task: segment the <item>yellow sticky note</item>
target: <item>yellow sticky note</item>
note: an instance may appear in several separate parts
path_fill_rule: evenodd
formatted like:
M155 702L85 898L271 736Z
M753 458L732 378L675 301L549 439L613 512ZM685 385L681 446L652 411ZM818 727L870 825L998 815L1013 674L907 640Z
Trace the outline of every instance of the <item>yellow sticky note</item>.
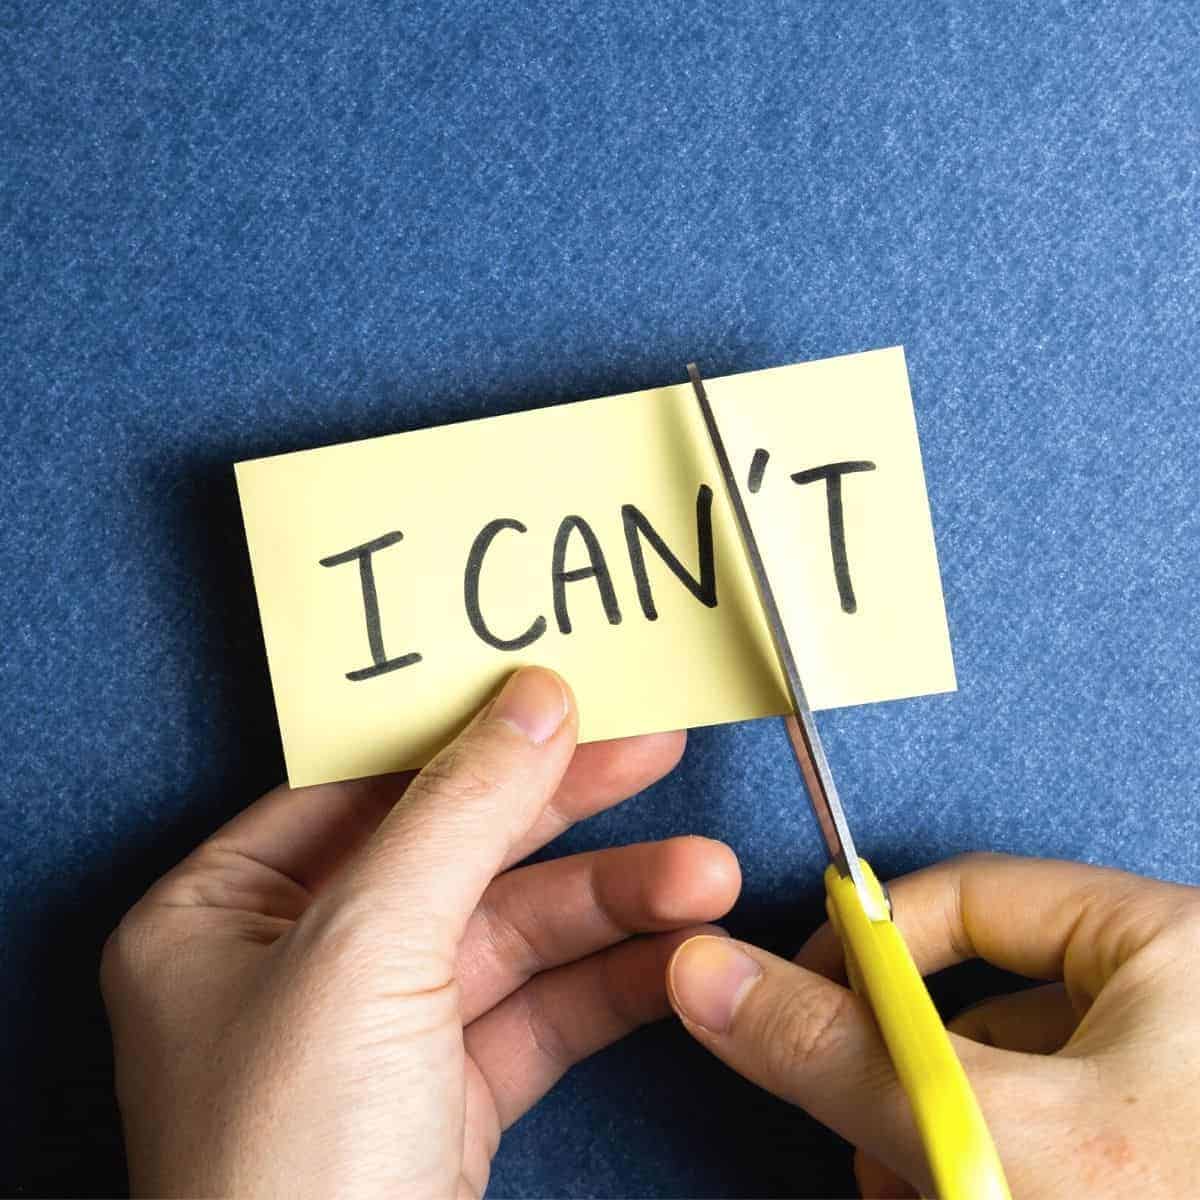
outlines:
M559 670L576 692L584 741L780 714L788 707L769 637L691 387L679 385L243 462L236 469L290 783L298 786L419 766L442 746L513 669L533 662ZM954 672L903 351L894 348L713 379L706 383L814 708L847 705L954 689Z

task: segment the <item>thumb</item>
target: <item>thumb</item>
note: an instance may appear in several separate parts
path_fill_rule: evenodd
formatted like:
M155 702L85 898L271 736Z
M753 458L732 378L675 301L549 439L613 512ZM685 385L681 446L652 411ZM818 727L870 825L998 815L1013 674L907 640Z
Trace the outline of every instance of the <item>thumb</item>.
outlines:
M798 1105L845 1138L926 1189L931 1185L912 1115L870 1011L854 993L820 976L757 948L729 939L698 935L683 944L674 954L667 970L670 1001L692 1035L736 1071L785 1100Z
M552 797L573 755L578 717L570 690L557 674L537 667L517 671L460 735L418 774L402 797L332 888L317 901L323 911L316 919L398 936L409 948L442 959L453 958L469 918L488 884L502 867L510 849L527 833Z

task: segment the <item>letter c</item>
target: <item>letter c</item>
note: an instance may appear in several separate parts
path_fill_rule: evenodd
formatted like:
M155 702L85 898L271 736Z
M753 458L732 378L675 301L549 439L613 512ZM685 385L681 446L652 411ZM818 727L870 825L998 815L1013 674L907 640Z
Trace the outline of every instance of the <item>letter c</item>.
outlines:
M479 595L480 576L484 558L495 536L504 529L512 529L521 533L527 532L526 526L517 520L510 518L500 518L487 523L475 539L469 553L464 576L464 598L467 615L473 631L485 643L497 649L508 651L519 650L531 644L543 635L547 626L546 618L540 614L523 634L507 640L496 635L486 626L480 606Z

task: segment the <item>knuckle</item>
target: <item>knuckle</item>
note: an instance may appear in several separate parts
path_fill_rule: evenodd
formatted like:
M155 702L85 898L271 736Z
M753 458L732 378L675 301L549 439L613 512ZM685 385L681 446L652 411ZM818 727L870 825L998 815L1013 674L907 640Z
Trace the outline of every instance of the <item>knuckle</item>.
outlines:
M543 997L532 989L525 989L532 994L526 996L525 1011L526 1026L532 1043L542 1058L553 1068L561 1071L570 1065L575 1057L565 1030L553 1008L545 1002Z
M539 943L537 923L529 923L523 904L518 904L515 889L503 888L497 890L494 884L484 894L473 915L475 926L479 931L493 961L505 963L518 974L526 978L550 965L550 956Z
M238 847L214 838L201 845L190 857L188 868L181 873L181 885L188 890L194 903L209 907L263 911L276 916L294 917L303 911L311 897L309 889L295 877Z
M436 756L419 774L413 786L417 793L434 794L438 799L460 805L469 806L492 794L499 784L500 776L494 753L490 752L485 739L475 736L468 736L453 743Z
M100 985L103 993L107 998L149 974L159 955L159 940L157 926L152 916L144 911L140 905L134 905L105 941L100 960Z
M822 990L819 996L803 989L788 991L766 1014L761 1025L760 1036L768 1054L768 1060L781 1078L789 1077L797 1068L814 1064L837 1053L846 1040L847 1018L854 1003L852 994L844 989Z
M398 915L362 897L331 896L309 909L293 928L288 948L296 957L297 968L340 980L345 986L372 985L380 979L403 979L405 992L434 992L444 989L453 976L453 963L440 953L428 932L434 925L434 915L410 913Z
M1193 962L1200 958L1200 905L1190 900L1168 909L1144 936L1147 949L1158 948L1159 954L1173 971L1180 962Z

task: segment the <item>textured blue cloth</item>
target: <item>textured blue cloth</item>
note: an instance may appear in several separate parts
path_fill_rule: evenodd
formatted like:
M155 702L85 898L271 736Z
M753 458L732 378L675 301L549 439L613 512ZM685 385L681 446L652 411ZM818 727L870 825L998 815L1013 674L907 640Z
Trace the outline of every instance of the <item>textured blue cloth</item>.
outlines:
M235 459L677 381L692 356L714 375L903 342L908 353L961 689L959 694L828 714L820 721L864 851L888 874L975 846L1071 856L1197 882L1197 658L1200 303L1200 35L1194 3L637 2L445 3L9 2L0 18L0 412L3 422L0 708L5 736L0 854L0 1191L28 1194L109 1194L125 1186L95 969L103 936L147 883L283 772L231 469ZM495 1197L827 1195L849 1190L846 1149L808 1120L741 1083L665 1023L584 1065L506 1137L493 1172ZM818 920L821 852L777 723L701 731L672 779L566 838L568 849L694 830L727 839L742 858L746 889L731 928L778 948L793 948ZM996 981L976 974L950 988L958 999Z

